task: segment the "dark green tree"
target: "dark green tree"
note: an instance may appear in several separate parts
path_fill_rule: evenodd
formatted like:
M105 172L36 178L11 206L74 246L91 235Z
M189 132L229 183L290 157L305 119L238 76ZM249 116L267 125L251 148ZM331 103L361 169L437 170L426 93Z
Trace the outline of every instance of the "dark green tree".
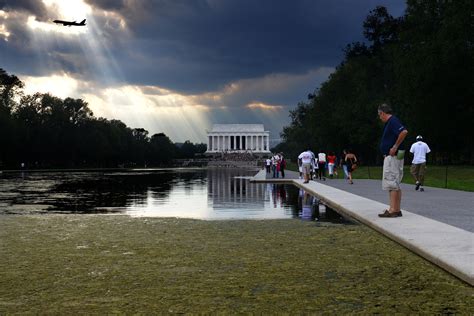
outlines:
M469 27L474 3L466 0L456 1L426 1L408 0L406 14L400 18L393 18L384 7L377 7L370 12L363 24L366 43L357 42L347 45L344 51L344 59L329 78L316 93L310 95L309 101L300 103L295 110L290 112L291 124L283 128L282 137L284 142L280 147L290 151L294 155L309 146L314 150L339 150L350 147L367 163L381 162L378 146L382 125L376 117L377 106L382 102L389 102L410 131L406 146L410 144L417 134L423 134L434 150L430 157L474 162L474 140L469 135L474 135L473 116L473 58L472 31Z
M150 140L150 149L148 161L155 165L166 165L170 163L172 159L176 156L176 147L167 136L163 133L157 133L152 136Z

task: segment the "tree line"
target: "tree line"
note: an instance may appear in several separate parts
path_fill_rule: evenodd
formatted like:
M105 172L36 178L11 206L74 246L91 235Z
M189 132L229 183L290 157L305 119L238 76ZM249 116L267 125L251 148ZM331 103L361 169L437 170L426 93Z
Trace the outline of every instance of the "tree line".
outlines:
M187 140L184 144L173 143L164 133L159 133L149 136L149 132L142 128L131 128L119 120L111 120L95 117L84 100L69 98L62 99L49 94L37 93L28 95L23 92L24 83L16 76L9 74L4 70L0 68L0 167L16 169L20 167L22 163L28 168L47 168L120 167L165 166L170 164L173 159L194 157L195 153L202 153L206 151L206 144L194 144Z
M417 135L422 135L433 151L429 158L435 163L474 163L473 44L472 38L474 2L467 0L440 0L430 1L408 0L406 11L402 17L396 18L390 15L385 7L379 6L370 12L363 23L363 30L366 41L348 44L344 50L344 58L327 80L320 88L309 94L307 100L300 102L290 114L291 122L281 133L283 141L275 150L286 152L287 157L295 157L303 150L310 148L314 150L337 151L350 148L367 164L381 163L381 158L378 147L384 125L377 119L377 106L383 102L391 104L396 114L408 128L409 135L405 141L406 148L414 141Z

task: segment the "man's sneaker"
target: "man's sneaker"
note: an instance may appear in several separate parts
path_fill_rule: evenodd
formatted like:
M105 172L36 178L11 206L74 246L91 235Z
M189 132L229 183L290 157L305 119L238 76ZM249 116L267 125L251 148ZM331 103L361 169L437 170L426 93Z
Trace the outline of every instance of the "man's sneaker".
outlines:
M421 183L420 185L420 182L416 181L416 183L415 190L418 191L420 187Z
M420 192L424 192L424 188L422 186L420 189Z

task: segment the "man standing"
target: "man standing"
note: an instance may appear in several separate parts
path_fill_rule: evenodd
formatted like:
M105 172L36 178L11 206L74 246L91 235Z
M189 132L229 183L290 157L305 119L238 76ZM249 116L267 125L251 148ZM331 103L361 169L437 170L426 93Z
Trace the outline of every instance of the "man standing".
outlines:
M402 194L400 186L403 176L404 149L401 146L408 132L397 117L392 114L392 110L390 106L384 103L378 107L378 116L385 124L380 146L381 151L384 156L383 171L382 188L389 191L390 208L378 216L381 217L402 217L401 206L401 198Z
M308 149L308 150L301 153L298 157L298 162L301 167L302 167L302 171L304 176L304 183L308 183L309 181L311 169L311 163L314 158L314 154Z
M415 180L415 190L420 190L420 193L424 191L423 185L424 181L424 177L426 165L426 154L431 152L429 147L426 143L422 141L423 137L419 134L416 138L417 142L411 145L410 152L414 155L412 165L410 170Z

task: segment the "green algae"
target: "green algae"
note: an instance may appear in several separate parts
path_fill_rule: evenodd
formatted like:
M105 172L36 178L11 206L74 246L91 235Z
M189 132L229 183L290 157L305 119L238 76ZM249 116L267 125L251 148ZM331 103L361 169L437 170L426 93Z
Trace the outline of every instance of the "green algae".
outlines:
M0 223L0 314L31 313L87 314L120 313L225 313L392 314L470 314L474 311L473 288L383 236L361 225L345 226L293 220L237 221L206 221L165 218L132 218L125 216L54 215L50 216L2 216Z

